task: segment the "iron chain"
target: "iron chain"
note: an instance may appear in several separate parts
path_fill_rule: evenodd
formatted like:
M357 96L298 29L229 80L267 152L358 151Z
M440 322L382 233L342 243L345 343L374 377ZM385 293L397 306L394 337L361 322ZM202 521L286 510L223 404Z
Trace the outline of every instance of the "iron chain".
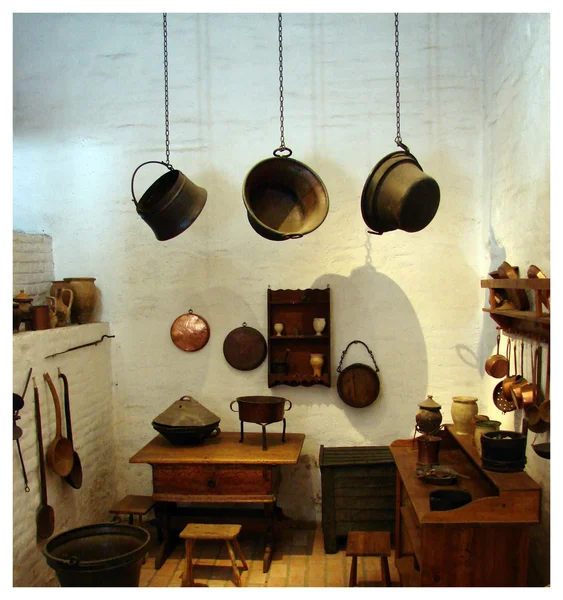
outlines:
M282 32L282 14L278 12L278 29L279 37L278 35L279 45L279 68L280 112L280 150L285 150L284 129L284 112L283 79L283 55Z
M398 13L395 13L395 68L396 90L396 118L397 134L395 139L396 145L401 145L402 141L400 129L400 100L399 77L399 24Z
M169 128L169 106L168 83L168 57L167 34L167 13L163 13L163 28L164 50L164 79L165 101L165 121L166 153L166 165L170 167L170 151Z

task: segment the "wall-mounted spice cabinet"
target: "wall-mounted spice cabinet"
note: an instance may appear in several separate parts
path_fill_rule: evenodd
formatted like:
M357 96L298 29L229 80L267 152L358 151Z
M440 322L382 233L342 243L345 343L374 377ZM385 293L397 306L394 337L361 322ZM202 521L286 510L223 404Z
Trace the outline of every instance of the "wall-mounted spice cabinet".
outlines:
M330 307L330 290L327 285L326 289L268 290L268 386L285 385L298 386L324 385L330 388L331 382L331 350L330 340L331 330ZM319 374L315 374L310 358L313 354L322 356L322 366ZM314 319L323 319L325 324L320 334L314 330Z

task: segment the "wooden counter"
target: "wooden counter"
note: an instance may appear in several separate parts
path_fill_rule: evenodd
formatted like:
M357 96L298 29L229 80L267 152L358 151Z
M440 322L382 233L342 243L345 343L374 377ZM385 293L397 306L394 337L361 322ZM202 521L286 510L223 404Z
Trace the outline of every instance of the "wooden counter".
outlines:
M281 479L280 466L297 464L305 437L302 433L287 433L283 443L281 433L267 433L267 450L262 450L262 433L245 433L244 442L240 442L240 433L222 432L217 437L205 439L202 444L195 446L174 446L159 434L131 458L128 462L151 464L153 472L153 497L157 502L155 512L164 536L156 562L156 568L160 568L177 540L171 534L170 520L173 515L180 513L176 509L176 503L201 503L205 505L233 504L240 505L263 504L267 522L264 558L264 573L269 569L278 532L276 503ZM234 517L226 513L227 522Z
M426 483L416 478L417 447L412 440L397 440L390 446L397 468L396 525L396 560L406 555L414 556L420 570L421 586L525 586L527 578L529 526L540 523L541 487L524 472L501 473L484 470L471 436L458 436L450 424L442 434L439 456L440 465L449 466L470 479L458 478L457 484L450 486L437 486ZM473 501L458 509L447 511L430 511L429 494L433 489L467 489L472 495Z

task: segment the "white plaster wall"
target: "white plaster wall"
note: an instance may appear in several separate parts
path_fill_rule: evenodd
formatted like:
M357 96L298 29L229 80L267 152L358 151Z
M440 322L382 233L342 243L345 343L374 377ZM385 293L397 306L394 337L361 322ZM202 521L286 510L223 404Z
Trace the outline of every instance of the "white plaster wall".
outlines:
M284 16L285 141L297 158L314 169L326 183L331 203L327 220L317 231L299 240L277 243L260 238L249 226L240 193L245 174L279 145L277 16L273 14L169 14L168 21L171 163L210 193L205 209L192 227L173 241L159 243L135 212L130 193L132 172L145 160L165 160L161 14L27 14L14 16L14 228L53 235L56 278L77 274L95 275L102 294L102 320L111 322L118 343L112 345L117 474L117 494L150 492L150 467L128 464L128 458L155 435L149 422L182 394L190 394L220 416L222 430L238 430L238 420L229 409L230 400L241 394L284 394L293 401L287 429L307 434L301 464L286 471L279 502L289 516L302 519L320 518L320 479L316 464L319 446L381 444L412 435L416 405L430 392L441 405L448 421L452 395L484 393L483 366L491 345L483 341L483 297L478 283L490 267L485 244L491 194L486 189L485 109L491 110L483 40L494 36L487 19L503 20L503 16L402 14L401 19L402 138L441 187L441 206L433 222L423 232L367 235L358 204L364 182L376 162L395 149L393 15L389 14L288 14ZM222 357L222 342L229 331L245 322L266 334L266 288L325 287L332 287L333 388L267 388L265 364L251 372L234 371ZM355 338L370 346L380 367L381 395L373 405L359 411L346 406L337 395L335 370L344 347ZM198 353L182 353L170 341L169 328L176 317L191 308L210 322L211 340ZM141 169L134 185L138 195L163 172L153 165ZM347 362L370 361L358 344L348 352Z
M485 19L484 36L484 71L486 75L484 86L484 194L490 211L483 218L483 243L489 254L488 271L496 268L505 260L519 268L524 278L529 265L534 263L550 276L550 106L549 15L513 15L490 15ZM528 433L527 471L542 487L542 525L532 531L530 580L543 586L549 581L550 547L550 462L537 456L531 447L534 442L549 441L550 431L543 434ZM500 420L508 430L521 430L522 410L503 415L493 406L492 391L497 381L484 375L481 391L483 412ZM496 347L496 332L493 320L483 315L483 343L489 355ZM525 346L524 375L531 378L529 346ZM547 364L547 347L542 343L543 363L542 380L545 385ZM551 389L558 389L558 372L554 367ZM488 306L488 292L482 290L483 306ZM556 365L557 349L556 345L552 357L552 364ZM505 347L507 337L503 336L501 349Z
M55 513L54 536L73 528L110 520L108 509L116 500L115 456L112 405L112 378L110 340L105 339L101 344L46 358L49 355L100 339L102 335L110 335L108 323L96 323L39 331L21 332L13 336L13 383L15 392L22 394L30 368L38 386L45 458L49 447L55 436L56 424L54 403L43 374L48 372L59 395L63 417L61 433L66 434L63 386L58 376L58 369L68 377L73 444L82 464L83 482L80 489L74 489L50 468L46 466L47 501ZM54 571L48 566L42 553L47 540L37 540L36 516L41 505L39 461L33 381L29 382L18 424L23 430L20 443L30 491L26 493L22 469L15 441L13 448L13 586L50 586L57 585Z

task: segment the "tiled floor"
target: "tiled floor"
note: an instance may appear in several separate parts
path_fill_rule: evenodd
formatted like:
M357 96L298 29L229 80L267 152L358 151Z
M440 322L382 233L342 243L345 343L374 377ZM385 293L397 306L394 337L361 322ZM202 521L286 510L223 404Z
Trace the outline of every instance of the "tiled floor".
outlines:
M284 529L275 550L269 572L263 573L263 535L242 532L238 540L250 568L242 573L242 582L244 587L344 587L348 585L351 558L345 556L344 547L334 554L324 554L322 528L312 529ZM228 555L224 542L204 541L194 544L194 576L197 583L203 583L211 587L235 587ZM151 542L149 553L141 571L139 587L180 587L182 572L185 564L183 544L179 543L159 571L155 569L156 542ZM358 557L358 587L380 586L380 560L375 557ZM391 555L389 562L392 585L398 586L398 575ZM197 566L198 558L215 566Z

